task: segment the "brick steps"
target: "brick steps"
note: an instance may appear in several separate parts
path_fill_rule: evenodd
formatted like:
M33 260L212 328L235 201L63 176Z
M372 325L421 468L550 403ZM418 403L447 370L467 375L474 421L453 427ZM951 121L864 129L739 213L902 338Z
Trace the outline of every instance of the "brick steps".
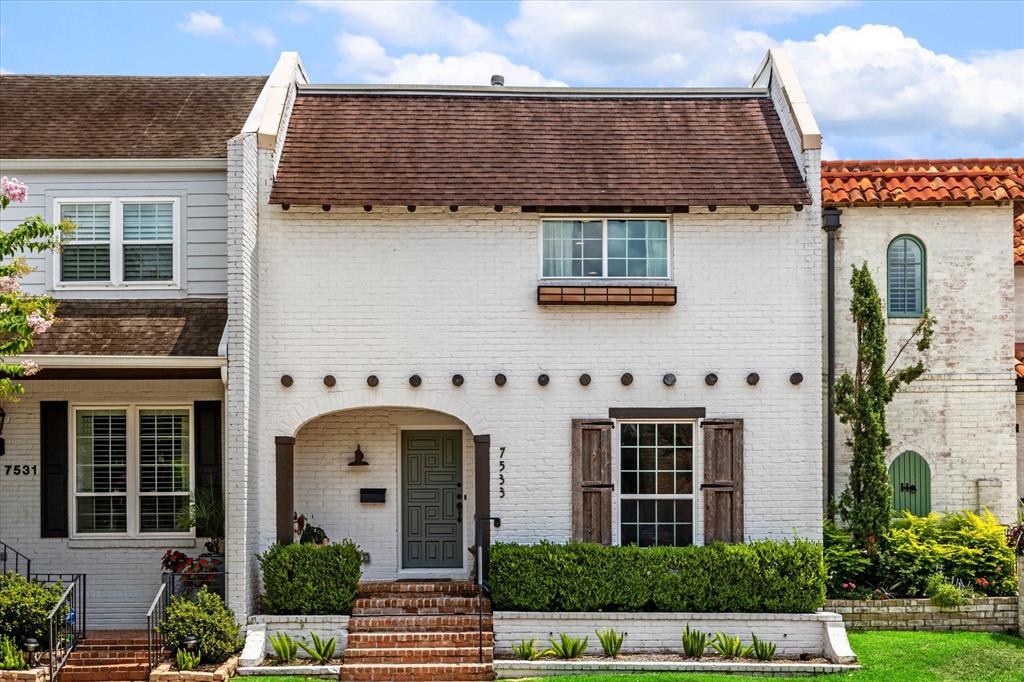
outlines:
M490 600L478 598L478 587L471 582L439 582L363 583L354 603L341 679L353 682L432 682L442 680L465 682L493 679L493 632ZM481 621L483 626L483 662L480 661Z
M387 647L363 648L347 648L344 657L346 663L361 664L382 664L394 662L399 659L403 662L438 663L474 663L481 662L480 656L481 650L477 647L439 647L414 646L406 648ZM482 652L484 663L493 660L493 647L484 647Z
M348 647L359 649L386 648L403 648L411 646L415 646L432 648L437 647L477 647L480 639L476 631L458 632L350 632L348 636ZM485 647L493 647L493 633L486 629L482 634L482 642Z
M58 682L140 682L148 679L149 669L147 638L134 633L127 633L123 636L111 635L103 635L81 639L69 656L68 661L58 676Z
M473 663L443 664L370 664L342 665L340 680L352 682L428 682L451 681L465 682L493 680L493 666L489 663Z
M95 666L66 665L58 675L58 682L125 682L144 681L148 679L149 671L148 663L132 663Z

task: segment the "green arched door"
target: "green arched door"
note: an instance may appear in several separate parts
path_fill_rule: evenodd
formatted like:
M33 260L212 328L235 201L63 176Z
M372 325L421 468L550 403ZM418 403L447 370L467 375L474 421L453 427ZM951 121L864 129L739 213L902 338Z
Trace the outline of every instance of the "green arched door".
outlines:
M917 516L926 516L931 510L930 468L928 464L920 454L912 451L905 451L896 458L889 467L890 482L893 490L892 505L896 512L908 511Z

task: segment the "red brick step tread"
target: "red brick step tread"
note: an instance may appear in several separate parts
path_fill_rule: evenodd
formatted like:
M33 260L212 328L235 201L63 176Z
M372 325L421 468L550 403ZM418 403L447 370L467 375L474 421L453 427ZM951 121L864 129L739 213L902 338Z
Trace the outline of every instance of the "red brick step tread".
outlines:
M144 680L148 679L149 669L148 663L132 663L126 664L95 666L88 666L66 665L59 674L57 682L127 682Z
M475 631L463 631L461 632L350 632L348 636L348 646L352 648L405 647L444 647L477 646L480 642L480 634ZM485 647L493 646L493 633L485 630L482 634L482 642Z
M476 596L479 592L479 586L474 583L459 581L443 582L418 581L414 582L370 582L360 583L358 590L358 597L365 597L391 595L410 595L414 596L433 595Z
M483 647L482 652L479 647L462 646L464 647L418 647L400 648L396 647L388 648L383 647L369 648L348 648L343 655L346 663L467 663L487 662L493 660L493 647ZM481 662L481 652L484 658Z
M477 631L480 623L479 615L434 615L418 616L408 615L404 616L386 615L380 616L352 617L349 622L349 632L422 632L450 632ZM492 630L492 617L486 614L483 618L483 628L488 631Z
M478 681L494 679L491 663L457 664L365 664L343 665L341 669L341 680L353 682L419 682L441 680Z
M481 611L488 614L491 609L490 599L444 596L442 597L432 597L366 598L359 598L353 601L352 616L375 615L455 615L476 614Z

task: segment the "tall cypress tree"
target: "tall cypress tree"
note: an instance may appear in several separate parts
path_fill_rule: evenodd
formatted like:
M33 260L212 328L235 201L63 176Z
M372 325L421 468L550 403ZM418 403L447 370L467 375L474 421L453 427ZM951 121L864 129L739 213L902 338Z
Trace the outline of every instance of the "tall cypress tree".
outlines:
M893 372L894 366L904 351L915 338L918 351L922 352L930 347L934 322L927 310L887 367L885 363L887 351L886 323L879 295L866 263L859 268L854 265L851 280L852 296L850 310L856 331L857 359L854 376L847 372L837 380L835 387L835 411L841 422L850 426L851 435L847 443L853 450L849 483L839 500L838 511L857 544L869 550L882 538L889 526L891 514L891 494L884 454L891 443L886 427L886 408L900 388L920 377L925 371L923 361Z

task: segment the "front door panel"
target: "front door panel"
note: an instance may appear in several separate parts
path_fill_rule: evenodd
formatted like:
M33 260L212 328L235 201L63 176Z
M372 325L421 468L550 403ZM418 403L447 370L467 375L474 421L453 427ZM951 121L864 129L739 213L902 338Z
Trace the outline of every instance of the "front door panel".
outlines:
M462 436L460 431L403 431L402 437L402 567L411 569L458 568L463 567L462 544Z

